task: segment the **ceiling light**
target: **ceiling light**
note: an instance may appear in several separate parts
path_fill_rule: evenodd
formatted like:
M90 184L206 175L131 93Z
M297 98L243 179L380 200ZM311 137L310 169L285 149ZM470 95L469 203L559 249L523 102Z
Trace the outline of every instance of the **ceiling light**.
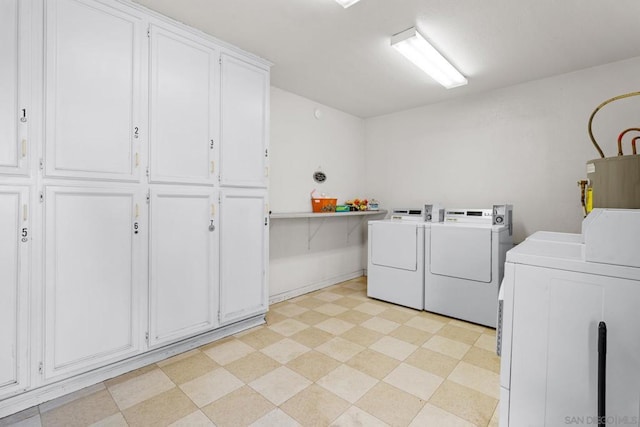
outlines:
M358 2L360 0L336 0L337 4L338 3L345 8L347 8Z
M467 79L457 70L432 46L417 31L415 27L397 34L391 38L391 45L440 84L446 88L451 88L464 85L468 83Z

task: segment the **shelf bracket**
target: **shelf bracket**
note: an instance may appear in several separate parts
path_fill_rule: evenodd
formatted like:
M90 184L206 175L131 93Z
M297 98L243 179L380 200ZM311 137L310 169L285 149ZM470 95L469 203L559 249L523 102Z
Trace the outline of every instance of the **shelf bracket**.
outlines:
M325 221L326 217L316 218L321 220L317 227L312 232L311 217L309 217L308 220L308 248L310 251L311 247L311 243L313 239L317 234L318 232L322 227Z

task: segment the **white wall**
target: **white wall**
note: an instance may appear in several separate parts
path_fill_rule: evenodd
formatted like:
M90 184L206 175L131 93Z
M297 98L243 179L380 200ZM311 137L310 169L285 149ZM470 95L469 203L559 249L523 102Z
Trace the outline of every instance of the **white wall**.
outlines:
M338 199L338 203L354 197L365 197L365 148L363 120L272 86L271 93L270 175L270 211L275 212L311 212L310 193L314 188ZM272 301L303 293L358 276L362 274L366 251L364 245L364 231L361 218L337 218L323 219L272 219L270 224L270 296ZM327 181L322 184L315 183L312 176L319 166L327 176ZM317 119L314 115L315 110L320 110L321 118Z
M586 177L585 161L599 157L587 134L587 121L594 108L605 100L620 94L639 90L640 76L640 57L629 60L536 81L499 90L366 120L366 193L380 201L384 208L421 206L425 202L440 202L449 207L490 207L493 203L514 203L515 242L538 230L579 232L582 218L577 181ZM595 116L593 130L607 157L616 155L617 136L622 130L640 125L640 98L636 97L609 104ZM631 153L628 140L625 145L626 154Z

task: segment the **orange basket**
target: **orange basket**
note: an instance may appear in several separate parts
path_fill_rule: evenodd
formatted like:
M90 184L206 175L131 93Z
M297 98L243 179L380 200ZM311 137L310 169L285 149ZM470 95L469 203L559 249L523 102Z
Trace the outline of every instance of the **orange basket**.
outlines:
M311 198L312 210L314 213L318 213L335 212L337 203L337 198Z

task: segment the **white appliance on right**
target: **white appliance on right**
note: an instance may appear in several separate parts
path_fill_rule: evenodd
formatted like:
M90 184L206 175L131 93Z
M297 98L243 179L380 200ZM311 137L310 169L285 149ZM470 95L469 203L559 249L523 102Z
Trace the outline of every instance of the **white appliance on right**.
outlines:
M507 253L504 281L501 289L502 323L498 328L498 349L501 353L501 371L500 426L616 425L640 425L640 210L594 209L583 222L581 234L538 232Z
M513 247L512 226L513 209L512 205L496 205L488 209L445 209L444 223L433 223L429 229L425 229L425 253L424 304L425 310L495 328L498 303L498 289L502 278L506 252Z

